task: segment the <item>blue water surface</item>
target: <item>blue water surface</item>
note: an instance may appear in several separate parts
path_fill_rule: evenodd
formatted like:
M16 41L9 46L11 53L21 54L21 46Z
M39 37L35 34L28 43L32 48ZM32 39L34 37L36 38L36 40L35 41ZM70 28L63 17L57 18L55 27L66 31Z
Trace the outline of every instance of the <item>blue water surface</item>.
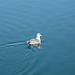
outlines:
M36 0L0 0L0 75L75 75L75 0ZM39 31L43 36L41 37L42 41L42 42L41 46L37 47L29 47L27 43L25 41L36 37L36 35Z

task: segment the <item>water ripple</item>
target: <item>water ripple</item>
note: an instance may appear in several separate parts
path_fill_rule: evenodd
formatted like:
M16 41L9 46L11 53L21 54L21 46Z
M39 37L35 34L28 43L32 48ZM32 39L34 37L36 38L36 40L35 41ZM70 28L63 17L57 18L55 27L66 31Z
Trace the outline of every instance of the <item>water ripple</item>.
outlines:
M9 47L19 45L23 45L27 44L23 41L17 41L19 42L8 43L0 45L0 47Z

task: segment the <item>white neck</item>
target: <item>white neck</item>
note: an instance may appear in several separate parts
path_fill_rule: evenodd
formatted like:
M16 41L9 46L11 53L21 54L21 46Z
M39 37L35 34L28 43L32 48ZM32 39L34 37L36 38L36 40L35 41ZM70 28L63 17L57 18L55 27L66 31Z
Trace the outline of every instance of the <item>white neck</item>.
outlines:
M40 36L37 35L36 39L37 39L41 42Z

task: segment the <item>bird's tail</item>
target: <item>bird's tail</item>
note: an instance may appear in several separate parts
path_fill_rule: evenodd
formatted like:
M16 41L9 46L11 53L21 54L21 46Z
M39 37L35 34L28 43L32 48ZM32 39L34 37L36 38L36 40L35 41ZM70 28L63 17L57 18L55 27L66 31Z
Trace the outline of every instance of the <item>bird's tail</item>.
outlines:
M28 40L25 42L30 43L30 41Z

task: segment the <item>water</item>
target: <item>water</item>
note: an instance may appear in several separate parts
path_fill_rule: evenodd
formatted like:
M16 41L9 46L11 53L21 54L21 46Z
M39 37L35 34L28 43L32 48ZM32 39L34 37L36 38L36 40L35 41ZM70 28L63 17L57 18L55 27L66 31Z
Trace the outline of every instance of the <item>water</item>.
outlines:
M73 0L62 0L64 1L56 0L0 0L0 75L75 75L75 7L75 1ZM42 48L40 49L36 46L37 47L30 48L25 42L25 41L35 37L38 32L40 32L43 36L42 38L41 36L42 42Z

